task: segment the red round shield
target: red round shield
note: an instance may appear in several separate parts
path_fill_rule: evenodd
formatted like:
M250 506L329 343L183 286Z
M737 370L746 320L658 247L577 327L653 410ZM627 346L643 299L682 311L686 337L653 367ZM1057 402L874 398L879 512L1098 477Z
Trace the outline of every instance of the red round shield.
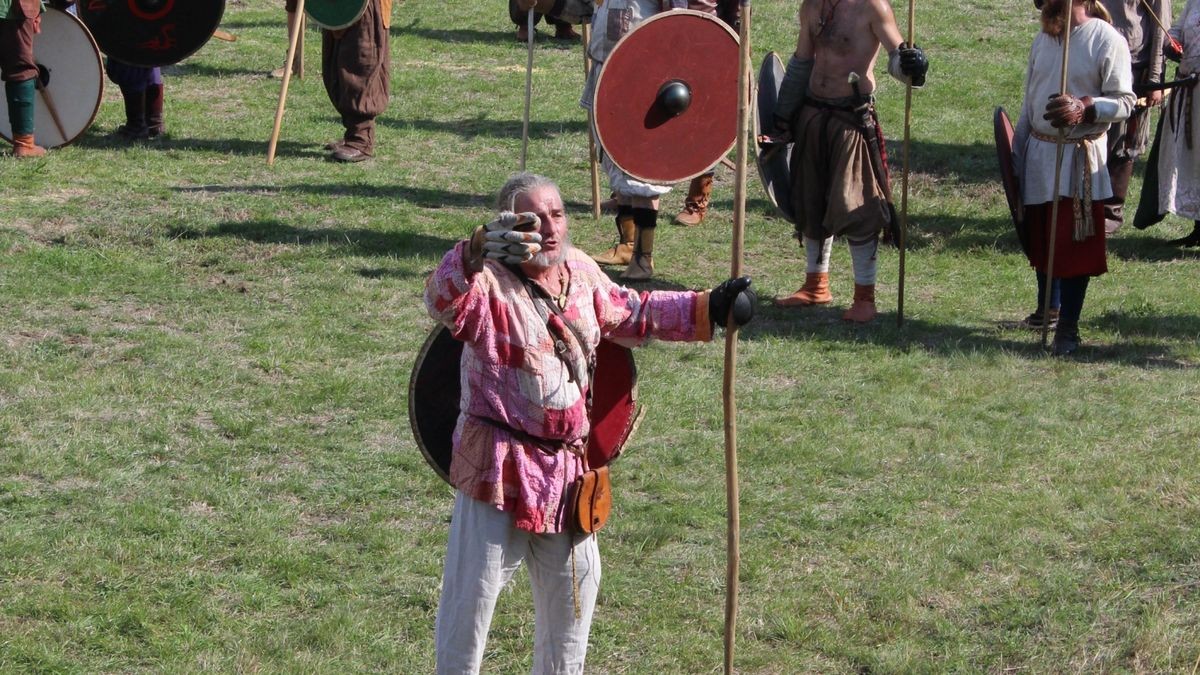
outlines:
M430 467L448 483L452 458L452 438L460 410L460 365L463 343L453 338L444 325L433 328L417 356L409 384L409 418L417 445ZM631 350L603 339L596 350L596 366L592 381L591 431L586 452L590 469L605 466L618 456L640 421L641 411L636 402L636 369Z
M1003 107L996 107L993 118L994 134L1001 179L1010 213L1011 218L1023 250L1028 254L1030 250L1030 239L1027 225L1024 221L1024 212L1018 178L1015 167L1013 156L1014 129L1010 119Z
M706 172L733 148L737 136L739 43L736 34L720 19L691 10L672 10L648 18L619 41L604 64L596 86L594 112L598 140L615 165L635 179L653 183L670 183L686 180ZM661 101L660 92L671 81L683 82L690 94L690 104L677 115Z

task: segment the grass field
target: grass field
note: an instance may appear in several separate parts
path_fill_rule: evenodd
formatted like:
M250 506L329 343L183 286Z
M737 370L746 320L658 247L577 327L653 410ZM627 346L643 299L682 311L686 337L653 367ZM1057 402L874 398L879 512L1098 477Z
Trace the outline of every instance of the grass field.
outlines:
M414 357L431 324L420 303L424 279L445 250L490 215L491 196L519 158L525 55L500 3L398 1L392 30L392 104L380 120L378 158L364 166L327 163L320 145L341 132L319 80L319 36L309 32L306 77L293 83L276 165L264 164L279 84L264 77L284 56L283 12L273 0L230 0L223 26L238 42L213 42L166 73L168 139L127 147L109 134L124 119L114 86L88 135L42 160L0 164L0 672L431 672L433 624L452 493L426 466L408 431L407 384ZM1126 229L1110 242L1110 273L1092 284L1081 327L1086 344L1076 359L1052 360L1016 321L1033 309L1032 275L1007 222L990 139L993 106L1015 110L1036 17L1027 0L919 3L916 32L932 63L928 86L914 97L906 325L895 327L897 253L880 252L880 320L861 328L838 320L853 290L845 245L834 246L832 307L784 312L766 302L801 283L804 256L752 181L745 259L764 303L739 345L742 555L737 667L742 673L1195 672L1200 668L1200 341L1198 254L1161 245L1191 227L1175 217L1145 232ZM605 569L589 659L593 673L689 673L721 670L725 529L720 345L652 344L638 353L645 422L615 470L616 515L600 537ZM580 47L551 41L544 27L537 46L530 168L561 181L577 245L592 252L610 243L612 223L590 219ZM733 173L720 169L711 218L698 228L660 227L657 288L708 287L727 276ZM485 662L488 673L527 672L533 633L528 584L523 579L501 597ZM796 2L758 1L753 25L755 57L794 46ZM880 115L898 161L904 90L880 72Z

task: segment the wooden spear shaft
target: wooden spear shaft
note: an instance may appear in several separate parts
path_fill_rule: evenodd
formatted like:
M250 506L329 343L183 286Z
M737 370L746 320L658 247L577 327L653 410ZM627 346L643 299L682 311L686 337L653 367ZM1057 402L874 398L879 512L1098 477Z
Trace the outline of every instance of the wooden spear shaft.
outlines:
M531 103L533 58L534 58L534 39L535 13L532 7L527 12L527 59L522 137L522 145L520 159L520 171L524 172L526 170L529 139L529 131Z
M723 389L727 506L727 587L725 611L724 652L724 672L729 675L733 672L733 667L739 587L740 533L739 489L738 485L735 387L738 328L733 321L732 302L726 322L726 333ZM733 226L731 265L731 277L736 278L742 275L750 107L750 42L751 0L740 0L739 64L738 93L739 98L735 182L735 208Z
M592 214L594 220L598 220L601 214L600 201L599 171L592 111L588 110L588 138L589 160L592 200ZM590 42L590 23L586 22L582 24L582 36L581 41L583 45L585 82L590 78L591 71L594 66L589 54L588 49Z
M1043 349L1048 346L1049 311L1054 279L1053 273L1058 225L1059 200L1059 189L1066 137L1065 126L1058 129L1056 141L1056 159L1050 222L1049 227L1049 240L1045 274L1046 281L1042 304L1041 345ZM1065 5L1062 38L1062 63L1060 83L1060 95L1067 95L1068 61L1072 16L1072 2L1068 1Z
M267 165L273 165L282 124L288 90L292 73L293 64L303 25L304 7L305 0L298 0L296 8L297 19L294 23L289 38L289 44L285 59L284 71L279 101L277 107L272 134L269 141L267 160Z
M906 257L908 226L908 203L910 167L909 163L910 141L910 130L913 86L910 79L906 86L905 107L902 153L903 166L899 242L897 326L902 328L904 320L904 311L906 268ZM908 0L908 46L912 48L915 44L915 0Z

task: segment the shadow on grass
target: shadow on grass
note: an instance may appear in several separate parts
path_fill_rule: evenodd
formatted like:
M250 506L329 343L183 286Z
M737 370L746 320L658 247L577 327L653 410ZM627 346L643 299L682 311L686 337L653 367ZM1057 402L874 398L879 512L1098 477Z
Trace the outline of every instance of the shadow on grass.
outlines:
M232 76L256 76L266 80L270 69L243 67L234 67L213 65L199 61L191 60L170 66L170 71L164 69L163 74L168 77L179 76L227 77ZM284 61L281 56L280 61Z
M304 193L334 197L339 196L375 198L404 202L425 208L489 208L495 199L492 195L482 195L400 185L396 184L384 185L337 183L303 183L284 185L216 185L177 187L173 188L177 192L213 193L277 194L286 193ZM573 206L590 209L590 205L585 207L572 201Z
M495 30L486 30L455 28L446 29L423 26L420 19L415 19L403 26L391 25L390 32L391 37L405 37L412 36L430 40L439 43L470 43L512 45L514 49L524 50L527 43L515 39L516 25L509 20L497 17ZM548 28L545 22L539 21L534 41L536 47L567 51L574 50L582 50L579 40L561 40L552 37L553 27Z
M523 120L492 119L482 115L471 118L463 119L393 119L382 117L376 120L377 125L396 128L401 130L410 129L456 135L465 140L471 140L481 137L491 137L509 139L521 139L523 128ZM587 124L584 118L572 120L530 121L529 133L530 139L540 139L549 138L563 134L579 134L586 141Z
M787 309L774 307L769 298L761 298L754 322L742 331L743 338L752 341L761 335L825 342L859 343L887 347L903 352L917 350L937 356L950 357L973 353L1007 353L1033 360L1051 357L1041 348L1039 332L1016 328L1015 322L973 326L944 324L906 317L904 328L897 328L895 312L881 312L874 322L866 325L851 324L840 319L845 305ZM1200 333L1200 317L1192 315L1163 317L1159 316L1132 317L1110 313L1090 320L1085 316L1081 326L1083 345L1078 353L1068 360L1079 362L1105 362L1150 369L1200 369L1200 364L1176 356L1167 345L1141 342L1102 343L1089 340L1088 330L1097 328L1135 335L1185 341L1195 339Z
M223 222L207 228L175 227L167 232L170 237L180 239L234 238L257 243L300 245L326 245L347 256L367 256L440 257L455 244L452 240L417 233L398 231L382 231L360 228L299 228L274 220L243 222ZM365 268L357 271L360 275L373 278L388 276L412 276L399 271L380 268Z
M177 137L171 134L168 121L168 131L166 135L153 140L130 142L111 132L94 129L74 143L78 146L95 149L121 149L144 148L148 150L206 152L220 154L231 154L245 156L261 156L265 161L268 145L267 139L204 139ZM284 157L324 158L327 154L318 144L302 143L282 140L277 143L276 156Z
M989 143L955 144L911 140L909 160L911 172L933 175L963 183L989 183L1000 184L999 168L995 146ZM902 137L886 139L891 180L898 200L899 195L903 156Z
M1163 262L1181 260L1200 260L1200 248L1186 248L1166 245L1166 241L1173 239L1177 235L1164 233L1163 228L1152 227L1146 230L1140 230L1127 226L1119 230L1116 235L1106 241L1110 255L1123 260L1138 261Z

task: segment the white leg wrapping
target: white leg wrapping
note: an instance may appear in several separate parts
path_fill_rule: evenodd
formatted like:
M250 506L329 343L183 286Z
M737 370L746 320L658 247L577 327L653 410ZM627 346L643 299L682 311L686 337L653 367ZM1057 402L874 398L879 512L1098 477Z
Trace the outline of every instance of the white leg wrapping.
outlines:
M828 237L823 240L819 240L807 237L803 238L806 255L807 263L806 273L827 273L829 269L829 263L832 247L833 237Z
M878 246L877 240L863 244L850 244L849 248L852 260L855 282L859 285L875 285L877 274L877 262L876 253Z

